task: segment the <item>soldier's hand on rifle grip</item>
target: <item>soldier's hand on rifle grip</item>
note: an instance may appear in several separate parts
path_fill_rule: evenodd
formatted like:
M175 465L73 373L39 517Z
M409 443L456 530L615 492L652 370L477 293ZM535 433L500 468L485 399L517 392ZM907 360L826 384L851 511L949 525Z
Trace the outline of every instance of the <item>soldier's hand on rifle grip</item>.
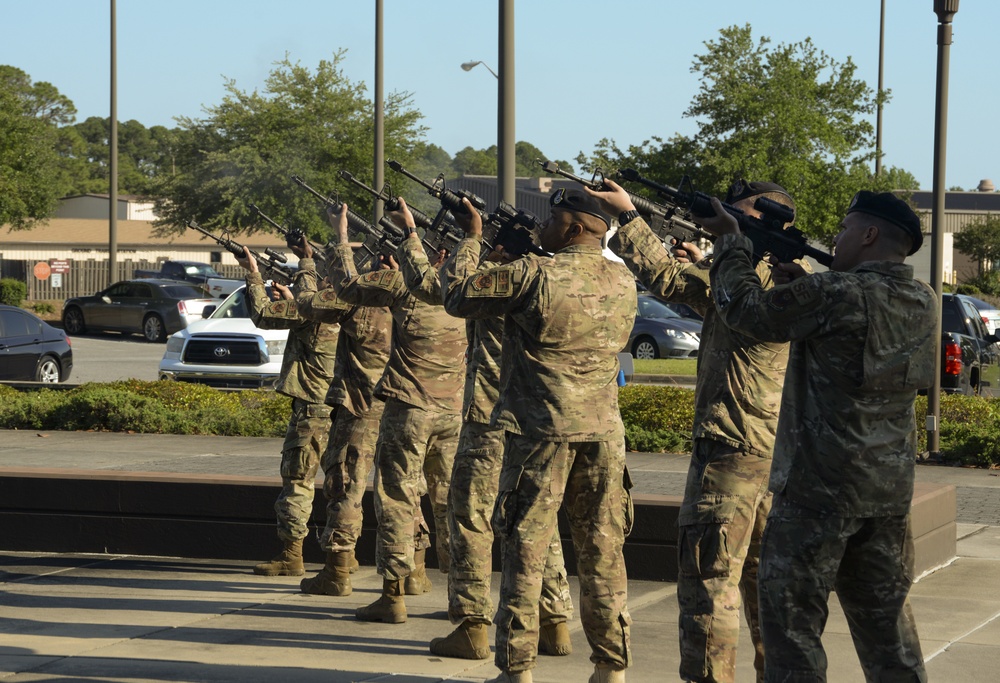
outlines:
M796 263L780 263L776 257L772 255L768 257L771 267L771 273L772 279L775 285L780 285L787 284L794 280L804 276L808 274L800 264Z
M700 249L694 244L687 242L682 242L673 244L671 250L673 255L676 260L681 263L696 263L702 260L704 255Z
M468 236L482 236L482 217L467 198L463 197L462 204L466 210L463 212L453 212L455 222L464 232Z
M294 300L294 295L288 287L275 281L272 285L273 290L275 290L280 294L280 298L287 300Z
M244 258L238 258L237 261L240 266L251 273L259 273L256 260L250 252L249 248L244 246Z
M623 212L636 210L632 200L626 190L612 180L605 178L603 182L606 189L598 190L594 190L586 186L582 187L585 192L599 200L602 204L606 212L613 217L616 217Z
M339 212L335 212L332 207L327 207L327 217L330 225L334 229L338 244L346 244L349 242L348 231L348 207L346 203L342 201Z
M416 227L414 218L403 197L399 196L397 199L399 207L397 210L385 212L392 222L392 223L403 230L404 234L408 234L416 232Z
M387 255L383 254L379 256L380 269L395 270L399 270L399 266L395 259L392 255Z
M302 258L312 258L314 253L312 247L309 243L304 234L300 241L294 244L290 244L289 247L294 254L301 259Z
M724 210L720 201L716 197L712 197L710 203L716 215L698 218L698 223L709 232L717 236L721 236L727 234L740 234L739 225L736 218L732 215Z

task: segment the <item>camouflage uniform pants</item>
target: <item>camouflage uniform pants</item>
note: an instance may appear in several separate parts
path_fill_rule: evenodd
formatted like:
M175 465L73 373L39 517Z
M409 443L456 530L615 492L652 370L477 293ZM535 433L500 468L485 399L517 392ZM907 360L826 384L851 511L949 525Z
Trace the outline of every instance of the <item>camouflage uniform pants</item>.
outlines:
M292 401L292 413L283 444L280 471L282 479L282 489L274 506L277 517L277 530L279 538L285 541L293 541L305 538L308 534L308 522L312 511L315 477L318 470L321 454L325 451L330 427L330 407L322 403L312 403L296 398Z
M562 505L570 523L580 585L580 616L592 652L590 660L624 670L630 663L630 617L627 607L627 578L623 555L625 504L623 481L625 452L623 440L608 442L545 442L507 433L493 528L503 541L500 605L494 620L497 626L495 663L499 669L516 672L534 668L539 634L539 605L542 589L542 579L552 533L557 526L557 512Z
M923 682L927 680L918 636L907 597L913 578L913 543L907 516L868 518L833 517L790 503L777 496L764 534L760 572L761 616L765 648L765 681L796 683L826 682L827 659L821 641L828 614L829 592L834 589L844 611L867 682Z
M362 530L363 519L362 502L374 461L374 454L379 425L384 406L381 401L374 401L369 411L360 416L355 415L341 405L335 408L327 447L321 462L324 475L324 494L327 502L325 527L319 534L319 545L325 552L354 551Z
M448 512L451 547L451 562L448 579L449 617L456 624L466 621L489 624L494 613L490 592L494 536L491 519L497 497L503 450L504 431L481 423L463 422L452 474ZM542 587L539 608L541 626L568 621L572 615L572 602L558 530L554 529L542 577Z
M376 565L380 575L393 581L407 577L414 567L413 556L415 543L426 547L415 530L419 528L421 519L420 496L427 492L434 515L439 566L446 569L450 559L447 517L448 493L461 420L458 412L447 413L422 409L390 398L386 403L380 426L375 459L375 508L378 525L376 549Z
M768 484L771 461L710 439L698 439L694 446L682 506L679 513L678 572L679 633L681 657L680 678L701 683L730 683L734 682L741 600L755 650L754 662L758 681L763 680L764 654L759 622L757 580L761 540L771 502Z

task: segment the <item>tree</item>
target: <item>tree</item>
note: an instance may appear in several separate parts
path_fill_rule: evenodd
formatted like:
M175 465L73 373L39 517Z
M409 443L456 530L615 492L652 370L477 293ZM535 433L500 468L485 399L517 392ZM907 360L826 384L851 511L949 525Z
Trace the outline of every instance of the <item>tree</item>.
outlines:
M1000 295L1000 276L996 269L1000 262L1000 217L990 215L970 223L954 234L954 247L977 260L978 268L977 276L966 283L973 285L979 290L989 294Z
M52 214L65 186L59 158L56 149L59 142L58 124L72 121L76 111L73 104L52 85L44 82L33 83L25 72L15 67L0 64L0 146L0 224L8 224L15 229L29 229Z
M869 119L881 98L855 75L856 68L850 58L841 64L815 47L809 38L797 43L773 45L767 37L754 42L749 25L721 29L719 40L706 42L707 52L694 58L692 71L700 75L700 87L683 115L697 120L698 132L692 137L677 135L666 141L656 138L624 151L604 140L591 156L577 159L589 168L600 162L615 168L627 164L666 184L676 185L683 174L691 176L701 190L721 197L736 178L780 182L797 201L797 226L812 237L830 243L852 195L860 189L917 189L912 175L894 168L876 179L868 169L874 159L874 129ZM890 180L907 182L905 187L887 187Z
M248 205L254 203L278 222L302 230L313 239L325 240L331 234L319 201L296 186L291 177L298 174L312 187L324 193L339 189L344 200L362 215L370 213L371 198L340 180L337 175L341 168L370 183L373 160L373 105L365 96L364 84L350 82L338 67L343 51L311 70L286 58L276 63L267 80L263 93L241 91L233 80L226 81L226 94L221 103L207 109L207 119L179 118L181 134L172 153L177 173L157 175L155 185L161 230L178 230L191 218L210 228L261 229ZM424 134L420 113L412 107L409 93L391 93L385 101L385 158L398 160L407 165L414 159Z

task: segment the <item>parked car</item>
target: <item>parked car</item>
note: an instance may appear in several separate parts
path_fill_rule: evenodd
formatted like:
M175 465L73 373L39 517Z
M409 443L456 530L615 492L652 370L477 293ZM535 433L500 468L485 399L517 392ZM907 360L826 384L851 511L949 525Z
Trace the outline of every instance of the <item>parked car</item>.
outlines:
M942 298L941 390L946 393L958 393L970 395L996 396L1000 394L1000 339L987 329L981 313L973 304L970 298L962 295L944 294Z
M28 311L8 305L0 305L0 380L56 383L68 380L73 366L72 349L68 338L64 332L50 325Z
M959 294L958 297L966 300L973 304L980 313L987 330L990 334L995 333L1000 326L1000 309L997 309L994 305L975 297Z
M279 376L289 330L257 328L250 319L245 300L245 285L232 294L213 310L206 309L207 317L179 331L168 339L166 349L159 366L159 379L200 383L219 388L257 388L273 386Z
M217 299L208 298L201 287L173 280L141 279L118 282L92 296L69 298L64 303L62 319L65 331L71 335L81 334L89 330L112 331L142 334L149 342L164 342L169 334L187 327L190 323L201 319L205 306L217 303Z
M638 359L675 358L693 358L697 356L702 326L701 322L682 317L664 303L647 294L639 293L638 298L638 306L633 329L630 336L626 350Z

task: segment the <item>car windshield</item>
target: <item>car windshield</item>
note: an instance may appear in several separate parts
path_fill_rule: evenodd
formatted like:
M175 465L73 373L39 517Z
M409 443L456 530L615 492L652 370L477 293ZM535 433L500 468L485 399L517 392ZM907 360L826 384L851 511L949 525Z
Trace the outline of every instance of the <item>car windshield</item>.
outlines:
M163 292L168 298L181 299L191 299L208 298L207 294L202 290L195 287L184 285L167 285L162 288Z
M240 289L232 294L218 306L218 308L209 316L211 319L230 318L248 318L249 314L247 308L244 294L246 289Z
M191 275L196 275L208 277L220 277L220 274L215 269L210 266L201 264L187 264L184 268L186 274Z
M640 296L638 299L638 315L643 318L678 318L682 317L663 303L649 296Z

